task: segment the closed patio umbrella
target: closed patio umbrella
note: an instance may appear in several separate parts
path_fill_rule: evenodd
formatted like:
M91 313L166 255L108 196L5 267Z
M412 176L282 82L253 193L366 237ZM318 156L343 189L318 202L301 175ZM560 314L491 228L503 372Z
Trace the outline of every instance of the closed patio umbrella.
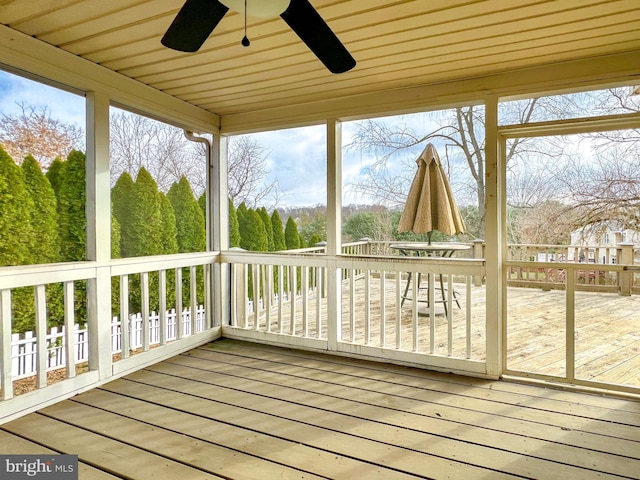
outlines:
M430 244L432 230L437 230L447 235L453 235L464 233L465 228L464 223L456 203L436 149L432 144L428 144L416 161L418 168L412 183L398 227L398 232L405 232L410 231L418 234L427 233Z

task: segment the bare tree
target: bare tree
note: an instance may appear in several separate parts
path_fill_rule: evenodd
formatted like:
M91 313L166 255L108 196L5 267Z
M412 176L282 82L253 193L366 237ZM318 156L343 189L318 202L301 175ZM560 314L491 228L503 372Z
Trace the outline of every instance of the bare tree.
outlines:
M398 152L431 142L444 146L444 161L451 177L455 172L463 172L469 180L465 185L468 196L473 196L479 212L480 222L478 235L483 233L486 207L485 188L484 124L484 107L471 105L430 114L430 119L442 125L431 132L419 133L406 124L388 126L384 121L374 120L366 120L357 124L357 132L348 147L375 154L377 160L369 170L365 181L353 187L359 192L370 196L385 204L400 205L404 203L410 182L415 170L415 163L402 175L389 175L388 164L390 158ZM512 123L529 121L538 103L538 98L518 103L512 110L517 114ZM512 142L507 154L508 159L526 147L526 141L517 139ZM404 162L408 167L411 162Z
M557 201L541 201L532 206L513 210L509 224L509 241L515 243L525 242L529 243L561 245L566 244L570 237L571 232L575 229L576 221L575 211L567 209L565 204Z
M597 224L610 221L617 221L631 228L640 229L640 170L638 162L640 158L640 129L627 129L623 130L605 131L581 135L581 141L586 145L585 150L590 151L590 157L581 161L574 160L570 167L572 174L564 186L571 196L572 203L578 214L579 225ZM595 96L592 105L593 114L598 115L627 114L640 112L640 96L634 95L629 87L611 88L603 95Z
M183 130L147 117L124 111L114 111L111 116L110 130L111 136L110 150L111 166L111 180L113 185L122 173L126 171L135 177L142 166L149 171L162 191L166 191L183 176L189 180L197 196L205 189L206 158L200 145L189 141L185 138Z
M228 182L229 196L236 206L244 202L250 208L255 208L259 206L264 206L269 210L276 207L280 199L277 181L264 182L270 172L268 165L268 152L261 146L259 142L249 136L243 136L230 137L228 149ZM269 201L269 205L264 204Z
M42 168L46 169L55 158L66 158L71 150L83 150L85 137L83 129L75 124L65 123L52 117L48 107L37 107L21 102L16 104L20 107L20 113L12 115L3 114L0 123L0 142L7 151L17 163L21 164L24 157L30 154L37 160Z

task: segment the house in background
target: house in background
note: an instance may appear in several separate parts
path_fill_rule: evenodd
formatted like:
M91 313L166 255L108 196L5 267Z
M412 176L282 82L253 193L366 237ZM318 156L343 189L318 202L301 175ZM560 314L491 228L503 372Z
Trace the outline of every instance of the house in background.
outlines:
M612 264L616 264L617 253L618 247L622 244L632 244L635 248L640 247L640 232L619 221L612 220L594 223L582 227L571 232L570 246L575 247L583 247L576 249L569 249L569 261Z

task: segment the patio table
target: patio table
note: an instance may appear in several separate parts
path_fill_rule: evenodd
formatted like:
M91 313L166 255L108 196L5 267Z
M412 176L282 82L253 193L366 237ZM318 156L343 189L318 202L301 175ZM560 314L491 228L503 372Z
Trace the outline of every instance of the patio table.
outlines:
M390 245L391 249L397 250L403 255L408 256L449 258L458 252L470 249L470 245L444 242L440 243L416 242L405 242L401 243L395 243ZM441 296L441 300L436 301L436 303L442 303L444 307L444 313L446 317L448 313L446 295L443 280L443 274L439 274L439 288ZM407 296L412 280L412 273L408 271L408 276L401 302L402 307L405 300L413 298ZM460 309L457 292L453 290L452 295L454 300ZM422 274L418 273L417 280L417 290L419 293ZM428 301L416 300L428 304Z

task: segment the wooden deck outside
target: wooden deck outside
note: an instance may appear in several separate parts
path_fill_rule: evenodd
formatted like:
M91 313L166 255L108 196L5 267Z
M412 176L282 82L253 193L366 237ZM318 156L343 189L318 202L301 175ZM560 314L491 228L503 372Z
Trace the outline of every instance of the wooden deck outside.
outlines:
M348 479L436 478L471 479L530 478L553 479L638 478L640 474L640 402L434 373L410 368L221 339L0 427L0 444L4 453L56 453L79 454L81 479L207 479L343 478Z
M578 379L640 388L640 295L622 296L617 293L578 291L575 295L575 372ZM563 377L566 369L566 292L562 290L544 290L539 288L507 287L507 366L510 370ZM354 291L355 301L351 300L348 280L343 284L342 319L342 338L353 343L382 346L380 331L380 281L372 280L366 288L364 280L360 277L355 283ZM466 296L464 285L458 284L454 287L460 294L460 308L454 305L452 312L452 328L451 353L454 357L465 358L467 345L466 302L471 302L470 343L470 358L483 361L485 357L486 288L473 286ZM401 319L399 323L395 320L396 304L400 297L394 281L387 281L385 289L385 347L395 348L396 332L400 329L401 349L411 351L414 347L411 302L407 300L401 310ZM449 355L448 324L445 315L435 315L435 355ZM418 320L418 352L428 352L430 343L430 318L421 315ZM283 331L290 332L290 304L286 303L282 311ZM316 300L313 292L308 302L308 315L312 319L316 317ZM297 335L302 335L302 307L298 306L295 330ZM279 331L277 306L271 317L271 331ZM364 316L365 304L371 313L367 340ZM315 321L310 320L308 336L316 336ZM353 303L356 312L353 331L350 325L350 314ZM326 303L322 303L322 318L326 318ZM436 307L442 314L442 306L437 303ZM263 312L261 322L266 325Z

